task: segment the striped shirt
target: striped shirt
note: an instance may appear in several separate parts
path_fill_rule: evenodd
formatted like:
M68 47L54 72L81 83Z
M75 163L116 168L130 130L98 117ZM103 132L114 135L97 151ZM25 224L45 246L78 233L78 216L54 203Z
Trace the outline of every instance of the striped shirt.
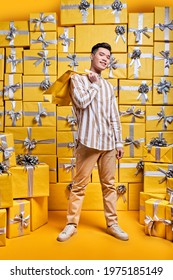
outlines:
M101 77L100 78L100 84L96 83L91 83L86 75L76 74L71 77L70 90L70 94L72 101L73 107L76 115L78 128L78 141L85 145L85 146L99 150L111 150L123 146L122 141L122 130L120 121L119 114L113 87L108 81Z

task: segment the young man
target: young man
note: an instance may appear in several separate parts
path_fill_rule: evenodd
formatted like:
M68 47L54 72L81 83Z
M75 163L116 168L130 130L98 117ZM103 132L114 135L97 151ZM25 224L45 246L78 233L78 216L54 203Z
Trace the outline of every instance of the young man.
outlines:
M128 234L123 231L118 225L117 219L116 206L117 194L114 186L115 176L115 160L123 157L123 149L120 120L116 101L114 93L113 86L101 76L101 72L106 69L110 61L111 47L108 43L99 43L92 47L91 56L91 65L89 73L86 75L82 75L76 74L71 77L71 84L70 93L73 106L76 114L78 127L78 138L76 150L76 172L70 192L67 214L67 224L62 232L58 235L57 240L60 241L64 241L68 239L77 232L77 227L79 222L80 214L87 184L89 183L92 170L97 162L100 181L102 188L104 210L107 227L107 233L121 240L128 240Z

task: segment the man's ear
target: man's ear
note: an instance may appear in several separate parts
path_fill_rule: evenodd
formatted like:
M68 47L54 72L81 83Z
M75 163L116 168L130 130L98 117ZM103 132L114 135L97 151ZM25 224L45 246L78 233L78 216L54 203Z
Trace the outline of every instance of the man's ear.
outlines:
M93 60L94 54L92 53L91 52L90 59Z

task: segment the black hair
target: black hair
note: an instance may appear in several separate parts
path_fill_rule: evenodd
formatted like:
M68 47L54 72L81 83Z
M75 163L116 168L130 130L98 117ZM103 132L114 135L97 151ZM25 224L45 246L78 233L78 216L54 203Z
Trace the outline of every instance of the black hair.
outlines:
M111 48L110 44L103 42L102 43L98 43L92 47L91 53L95 54L97 52L98 48L104 48L110 51L111 54Z

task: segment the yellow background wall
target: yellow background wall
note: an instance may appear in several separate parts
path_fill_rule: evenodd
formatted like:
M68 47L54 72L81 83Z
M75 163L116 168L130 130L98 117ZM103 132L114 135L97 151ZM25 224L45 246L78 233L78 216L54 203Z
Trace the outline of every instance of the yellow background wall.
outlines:
M55 12L59 15L60 0L0 0L0 21L19 20L26 20L29 18L29 14L32 12ZM128 8L128 12L152 12L155 6L173 6L173 0L127 0Z

